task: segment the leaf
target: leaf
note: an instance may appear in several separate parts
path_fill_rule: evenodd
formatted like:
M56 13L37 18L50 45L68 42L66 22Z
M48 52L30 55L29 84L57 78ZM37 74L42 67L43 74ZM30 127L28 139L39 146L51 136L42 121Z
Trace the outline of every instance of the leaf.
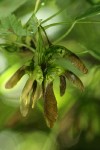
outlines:
M66 88L66 81L65 76L61 75L60 78L60 95L63 96L65 92Z
M9 15L13 12L15 11L21 6L26 3L27 0L21 0L23 1L19 0L13 0L15 1L9 0L0 0L0 18L4 16L8 16Z
M82 82L75 74L70 71L66 70L68 71L65 71L64 75L66 76L69 81L70 81L77 87L81 90L83 91L84 90L84 86Z
M85 18L93 16L98 15L100 14L100 5L96 5L98 6L94 6L90 8L85 12L81 15L76 18L77 21L82 19L86 19Z
M44 94L44 114L46 121L46 122L48 126L48 127L52 128L54 124L54 123L56 120L58 115L57 110L57 104L55 96L53 90L53 82L52 82L49 84L48 85Z
M33 14L26 24L25 27L27 29L28 33L33 34L35 34L38 30L38 20L34 14Z
M5 86L6 89L9 89L14 87L23 76L25 74L25 70L26 66L23 66L19 68L8 81Z
M0 33L3 34L14 34L18 36L26 36L27 34L26 29L23 28L21 22L19 21L18 20L15 16L16 15L11 15L5 18L2 18L1 20L0 29Z

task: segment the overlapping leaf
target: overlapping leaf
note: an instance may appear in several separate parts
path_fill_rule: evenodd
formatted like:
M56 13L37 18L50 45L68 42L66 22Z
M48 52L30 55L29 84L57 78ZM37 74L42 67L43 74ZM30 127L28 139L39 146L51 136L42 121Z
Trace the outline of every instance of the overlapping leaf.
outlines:
M34 34L37 32L38 28L38 21L34 14L33 14L26 24L25 27L27 29L27 33L28 32L31 34L29 35Z
M7 35L12 34L18 36L24 36L31 35L37 32L38 27L38 23L37 18L33 15L26 24L25 26L22 26L21 21L17 19L15 15L10 15L10 16L3 18L0 20L0 34L3 35Z

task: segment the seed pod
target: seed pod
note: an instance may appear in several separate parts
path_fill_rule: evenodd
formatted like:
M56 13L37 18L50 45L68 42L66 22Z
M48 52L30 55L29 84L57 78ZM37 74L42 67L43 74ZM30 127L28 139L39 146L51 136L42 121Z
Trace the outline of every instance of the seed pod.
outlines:
M78 56L77 57L74 53L70 52L70 54L68 56L69 59L72 63L74 65L82 72L85 74L89 71L88 70Z
M57 110L57 104L55 96L53 90L53 83L51 83L53 82L49 83L44 94L44 114L46 121L46 122L48 126L48 127L52 128L54 124L54 123L56 120L58 115Z
M25 73L26 66L23 66L19 68L8 81L5 86L6 89L9 89L14 87L22 77Z
M37 81L35 80L32 87L32 93L31 97L34 96L36 89L37 85Z
M83 91L84 90L84 86L82 82L75 74L70 71L67 70L65 73L65 75L69 81L70 81L77 87L81 90Z
M32 74L27 81L22 91L21 98L21 99L25 99L25 98L31 90L32 88L32 84L33 86L34 78Z
M41 86L38 82L37 85L35 89L33 91L31 99L32 97L32 107L33 109L38 99L40 99L42 95L42 84Z
M31 94L29 92L27 96L23 98L21 96L20 101L20 111L23 117L26 117L27 113L28 114L30 103L30 96Z
M88 70L85 66L84 64L77 55L76 55L65 47L60 45L54 45L50 48L55 50L54 51L55 56L57 56L57 54L62 57L67 58L71 61L74 66L75 64L75 68L76 67L82 72L85 74L89 71Z
M41 84L43 80L43 73L41 67L38 65L37 65L34 70L34 75L38 83L39 82Z
M31 74L31 76L27 81L22 91L22 93L20 97L20 108L21 114L25 117L27 115L29 107L30 101L30 97L32 89L32 87L34 80L33 76Z
M52 67L47 70L46 79L46 84L47 84L53 81L56 77L61 75L64 71L63 68L62 68L58 66L54 66Z
M76 55L65 47L63 46L56 46L60 48L58 49L60 53L61 56L61 53L63 57L68 58L69 58L69 59L72 63L74 66L75 64L75 68L76 66L79 70L85 74L89 71L88 70L84 64L77 55Z
M65 92L66 88L66 81L65 76L61 75L60 78L60 96L63 96Z

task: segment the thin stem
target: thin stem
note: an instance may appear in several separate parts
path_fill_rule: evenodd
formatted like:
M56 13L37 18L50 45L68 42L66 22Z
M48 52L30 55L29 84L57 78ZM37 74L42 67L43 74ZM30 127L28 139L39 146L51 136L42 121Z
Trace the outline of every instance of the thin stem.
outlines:
M52 44L49 39L45 30L44 27L41 26L42 29L45 35L49 45L50 47Z
M75 23L81 23L85 24L90 23L100 23L100 21L78 21Z
M53 26L65 24L70 24L72 22L57 22L59 23L54 23L44 26L44 28L45 30Z
M64 34L58 39L54 42L54 44L60 41L64 38L71 32L74 27L76 23L76 21L74 21L67 31L68 32L64 32L66 33Z
M42 35L41 31L41 27L42 26L38 27L38 49L37 47L38 53L38 62L40 65L43 59L43 55L42 54L44 53L45 49L45 45Z
M40 0L36 0L35 9L34 8L34 13L35 15L38 10L40 2Z
M50 20L59 14L63 11L64 11L64 9L62 10L63 9L60 10L56 13L51 16L40 23L42 24Z
M25 44L20 43L18 42L14 42L16 45L23 46L29 49L30 51L35 52L35 50L31 47Z
M44 28L45 30L53 26L59 25L72 24L72 22L57 22L59 23L54 23L44 26ZM100 23L100 21L77 21L76 24L91 24L94 23L92 24L99 23Z

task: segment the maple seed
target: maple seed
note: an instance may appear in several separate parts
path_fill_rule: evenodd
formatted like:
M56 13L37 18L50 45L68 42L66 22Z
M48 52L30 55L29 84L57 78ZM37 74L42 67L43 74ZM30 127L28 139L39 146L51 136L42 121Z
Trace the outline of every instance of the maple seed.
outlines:
M22 91L22 93L20 97L20 109L22 116L26 117L25 116L27 115L29 107L31 96L32 87L34 80L33 76L31 75L27 81Z
M79 78L72 72L68 70L65 70L65 67L61 65L63 64L58 63L57 65L57 62L62 59L66 59L71 62L71 65L73 65L83 73L87 73L88 71L84 64L77 55L76 55L65 47L61 45L54 45L50 42L45 30L42 26L41 22L34 16L36 15L32 15L32 16L28 21L25 26L25 30L19 23L20 30L24 32L21 33L13 28L8 32L14 31L17 37L21 34L22 37L25 36L25 39L21 38L22 44L22 45L25 44L24 48L33 52L31 62L30 60L26 66L24 65L18 69L8 81L5 86L5 88L9 89L14 87L17 83L23 76L24 74L28 74L29 77L22 91L20 98L20 107L21 115L25 117L28 113L30 107L34 108L37 101L42 97L43 97L44 101L44 116L48 127L52 128L53 127L58 115L57 107L57 103L53 88L53 83L57 76L58 77L60 81L60 96L64 96L66 89L66 78L70 81L77 87L83 91L84 87L83 84ZM13 20L13 22L18 23L16 19L16 17L12 16L10 20L11 20L10 25ZM14 47L19 50L22 50L23 45L22 47L21 47L16 44L15 43ZM7 29L11 29L9 25ZM26 31L29 36L27 38ZM11 48L12 46L13 45L9 45ZM47 39L47 43L45 42ZM6 48L10 48L8 46ZM33 26L34 23L34 28Z
M25 73L25 68L27 67L23 66L19 68L7 82L5 86L6 89L9 89L14 87L23 76Z
M82 72L85 74L89 71L88 70L83 63L79 58L79 57L75 55L75 54L71 52L69 55L69 58L70 60L73 64L74 65Z
M84 86L81 80L72 72L68 70L66 72L65 70L65 75L69 81L70 81L77 87L82 91L84 90Z
M53 90L53 82L49 83L44 94L44 114L46 122L48 127L52 128L54 124L54 123L56 120L58 115L57 108L57 104L55 96Z
M66 80L65 76L61 75L60 78L60 96L63 96L65 92L66 88Z
M22 99L21 97L20 102L20 111L23 117L26 117L27 113L28 114L30 103L30 92L26 97Z
M33 109L35 105L38 99L39 100L41 98L42 94L42 84L41 86L38 82L35 90L35 91L32 96L31 99L32 97L32 107Z

